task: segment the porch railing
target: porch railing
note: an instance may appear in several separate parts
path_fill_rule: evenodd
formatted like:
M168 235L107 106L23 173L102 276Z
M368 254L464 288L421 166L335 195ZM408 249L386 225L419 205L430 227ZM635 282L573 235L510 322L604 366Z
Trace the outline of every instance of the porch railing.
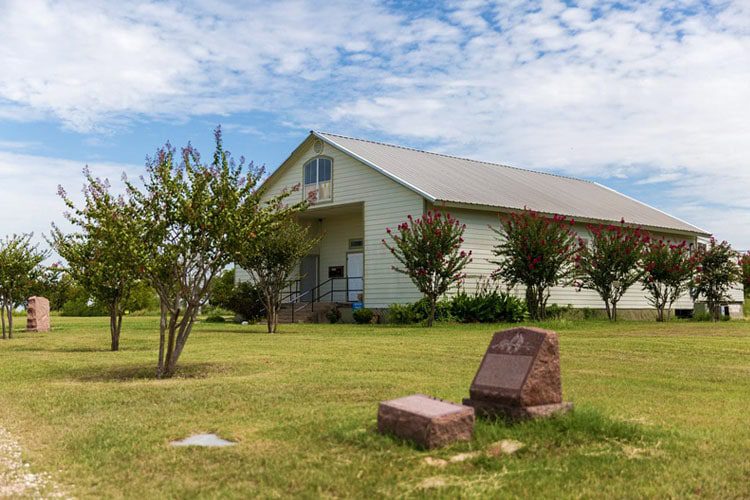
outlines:
M291 283L283 293L282 298L282 303L292 304L292 322L294 322L295 313L307 307L309 303L312 312L315 312L315 304L321 302L352 302L349 298L351 294L363 294L363 287L354 287L350 286L350 280L360 280L363 286L363 277L356 277L350 276L344 277L330 278L314 287L304 291L300 290L300 281L297 280ZM337 294L343 294L344 300L336 301Z

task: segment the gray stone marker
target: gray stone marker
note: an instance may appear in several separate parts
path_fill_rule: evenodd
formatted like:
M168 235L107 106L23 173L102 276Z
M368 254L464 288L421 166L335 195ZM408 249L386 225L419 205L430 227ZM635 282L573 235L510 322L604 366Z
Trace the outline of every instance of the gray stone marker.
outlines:
M215 434L197 434L181 440L171 442L170 444L177 447L186 446L213 447L221 447L234 446L236 443L222 439Z
M27 323L26 330L34 332L46 332L50 330L50 310L48 298L33 296L28 299L27 314Z
M413 441L427 449L443 446L456 441L466 441L472 438L474 422L474 409L420 394L416 394L397 399L381 402L379 406L378 417L378 432L383 433L389 433Z
M519 327L495 333L486 352L470 388L470 398L464 399L463 404L474 408L479 416L501 417L511 420L519 420L549 416L571 410L573 405L562 401L562 388L560 371L558 338L555 332L537 328Z

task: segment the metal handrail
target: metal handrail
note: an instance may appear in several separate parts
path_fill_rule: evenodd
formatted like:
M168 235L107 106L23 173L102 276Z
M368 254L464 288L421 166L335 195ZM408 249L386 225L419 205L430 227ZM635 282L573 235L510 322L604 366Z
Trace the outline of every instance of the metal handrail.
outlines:
M349 279L364 279L360 276L347 276L345 277L330 278L325 282L320 285L320 286L324 285L329 282L331 282L331 286L328 292L323 294L319 294L317 298L317 302L322 302L322 298L329 295L333 298L333 293L345 293L348 301L349 293L352 292L361 292L365 291L361 288L356 289L354 288L349 288ZM333 284L337 280L345 280L346 286L344 289L335 289Z
M349 288L349 279L363 279L363 276L348 276L340 277L330 278L314 287L301 293L299 288L300 280L296 280L289 285L289 291L286 295L282 296L282 303L288 303L292 305L292 321L294 323L295 313L304 309L309 302L311 307L311 311L315 311L315 302L321 302L323 298L329 296L333 298L335 293L345 293L348 302L349 292L355 292L362 293L364 288ZM308 295L309 293L313 299L298 308L294 305L302 302L302 298ZM334 283L338 280L345 280L345 288L338 289L334 287ZM324 293L318 293L326 284L330 284L329 290Z
M281 297L281 302L283 303L289 299L295 296L300 294L299 287L300 279L290 282L288 286L289 292ZM294 302L291 299L290 302ZM291 287L294 286L294 289Z

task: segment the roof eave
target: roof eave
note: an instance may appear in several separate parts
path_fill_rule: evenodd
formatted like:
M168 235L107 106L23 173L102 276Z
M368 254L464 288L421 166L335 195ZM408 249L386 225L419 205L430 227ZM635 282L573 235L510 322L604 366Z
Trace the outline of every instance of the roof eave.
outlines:
M394 175L390 172L371 161L361 156L322 134L315 131L311 131L311 134L328 144L366 165L405 187L415 192L426 199L431 202L435 202L436 198L432 195L412 184Z
M260 190L264 189L268 185L272 182L272 180L279 176L282 171L285 170L285 166L298 154L310 139L313 135L313 131L310 131L310 133L290 154L284 161L280 163L278 167L267 177L263 180L258 188Z
M618 191L597 182L593 182L598 186L605 189L624 197L634 202L649 208L662 214L666 216L676 220L685 225L695 229L695 233L708 236L713 234L684 220L680 218L673 215L667 213L657 208Z
M497 205L488 205L437 199L433 203L448 207L494 212L522 212L523 209L512 207ZM648 230L657 231L662 231L677 234L693 236L709 236L712 234L696 230L695 231L683 228L679 228L641 224L637 222L631 222L630 224L638 226ZM562 213L557 214L585 223L590 223L594 224L618 222L614 220L601 219ZM537 212L549 215L554 215L556 214L540 211ZM687 225L695 227L689 224Z

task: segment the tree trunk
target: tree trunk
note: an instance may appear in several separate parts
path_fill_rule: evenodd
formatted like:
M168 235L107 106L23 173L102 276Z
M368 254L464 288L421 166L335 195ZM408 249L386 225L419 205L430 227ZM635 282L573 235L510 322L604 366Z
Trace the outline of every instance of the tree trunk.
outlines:
M540 320L538 308L539 307L538 298L533 286L531 285L527 285L526 290L526 303L530 318L532 321L536 321Z
M185 310L181 321L170 322L170 329L175 330L169 332L169 337L175 339L174 346L166 366L165 378L172 377L176 371L177 363L191 332L197 313L197 307L188 304Z
M267 333L277 333L279 312L281 305L279 298L280 296L280 292L273 292L265 293L264 291L263 299L263 303L266 310L267 324ZM290 305L294 310L295 303L291 301ZM292 317L294 318L294 312Z
M273 312L272 329L272 333L277 333L278 325L279 312L281 304L278 299L280 292L274 294L271 300L271 308Z
M2 316L1 320L2 324L2 339L7 339L6 332L5 310L5 306L4 304L0 304L0 315Z
M120 331L119 326L121 325L121 321L122 315L118 315L118 305L116 301L115 303L110 306L110 323L111 345L111 351L119 351L119 339Z
M8 319L8 338L11 339L13 338L13 319L12 310L13 312L12 302L6 307L8 307L7 311Z
M613 301L612 303L611 312L612 312L611 319L614 323L615 322L617 321L617 301Z
M157 369L157 377L160 378L163 376L164 370L164 363L165 343L167 323L167 309L163 301L160 300L160 332L159 351L159 355Z
M272 306L269 308L267 308L267 329L268 333L276 333L277 329L278 315L277 310ZM292 307L294 307L294 303L292 303Z
M164 364L163 377L167 378L172 376L172 367L174 366L173 359L173 354L175 349L176 331L181 308L177 307L174 312L170 312L170 318L167 330L167 338L165 358Z
M436 297L429 296L429 300L430 304L430 309L429 314L427 320L427 327L432 327L434 323L434 321L436 310Z
M608 319L611 320L612 320L612 314L609 299L608 301L608 298L604 300L605 304L605 307Z
M537 291L537 313L540 320L542 321L546 320L546 309L547 299L545 296L546 294L546 290L540 287Z

